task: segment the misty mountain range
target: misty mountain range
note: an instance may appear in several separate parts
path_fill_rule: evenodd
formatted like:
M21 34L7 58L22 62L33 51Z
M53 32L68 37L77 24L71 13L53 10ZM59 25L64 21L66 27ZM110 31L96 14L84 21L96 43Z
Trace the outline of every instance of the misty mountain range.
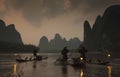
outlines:
M40 39L38 47L37 47L33 45L24 45L24 44L21 37L20 33L16 30L14 24L9 24L11 25L6 26L5 22L2 20L0 20L0 51L3 52L27 52L32 52L33 48L34 49L40 48L40 51L43 52L61 50L64 46L68 46L68 48L72 50L73 49L77 49L81 44L85 46L89 51L92 51L101 50L105 48L111 51L120 51L120 18L120 5L115 5L107 8L104 13L103 16L98 15L96 19L94 25L93 23L92 29L88 21L85 21L84 24L84 39L83 43L77 38L70 39L68 42L65 38L63 38L58 34L56 34L54 38L49 41L48 40L46 36L44 36L41 38Z
M69 48L67 49L73 50L78 49L80 45L82 42L77 38L70 39L68 42L65 38L63 38L59 35L61 34L55 34L55 37L49 41L48 40L46 36L43 36L40 40L39 47L41 52L53 52L58 51L56 52L60 51L66 46Z
M0 52L6 53L7 52L17 52L15 53L19 52L23 53L25 52L30 53L28 52L33 52L34 49L39 49L40 47L40 51L45 52L51 52L55 51L62 50L63 47L66 46L67 46L71 49L75 49L79 47L81 43L81 41L77 38L70 39L69 41L66 41L65 37L63 40L62 37L58 34L56 34L54 39L53 39L49 42L47 38L48 37L43 36L40 40L39 46L37 47L33 45L24 45L24 44L21 37L20 33L15 29L15 25L14 24L6 25L4 21L2 20L0 20Z

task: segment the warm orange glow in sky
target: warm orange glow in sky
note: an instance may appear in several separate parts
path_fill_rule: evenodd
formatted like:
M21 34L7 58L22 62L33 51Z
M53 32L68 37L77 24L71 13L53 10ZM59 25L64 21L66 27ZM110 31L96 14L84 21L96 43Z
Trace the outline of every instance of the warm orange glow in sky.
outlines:
M43 36L47 36L49 40L54 38L54 36L57 32L58 33L63 37L65 37L68 41L70 38L77 37L82 41L83 39L83 25L85 20L88 20L92 26L98 14L102 15L105 9L109 6L115 4L120 4L120 1L118 0L108 0L110 1L102 0L91 0L93 1L85 0L26 0L11 0L13 1L5 0L0 0L0 18L4 20L7 24L15 24L15 26L17 30L21 35L22 39L25 44L31 44L38 45L39 43L40 38Z

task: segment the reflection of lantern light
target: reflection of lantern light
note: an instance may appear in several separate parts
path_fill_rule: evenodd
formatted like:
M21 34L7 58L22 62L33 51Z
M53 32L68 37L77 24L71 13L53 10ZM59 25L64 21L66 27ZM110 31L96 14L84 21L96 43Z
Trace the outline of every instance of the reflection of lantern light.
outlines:
M112 67L111 66L107 66L108 72L108 77L111 77Z
M14 64L14 76L16 76L16 70L17 64Z
M82 68L80 71L80 77L83 77L83 73L84 75Z

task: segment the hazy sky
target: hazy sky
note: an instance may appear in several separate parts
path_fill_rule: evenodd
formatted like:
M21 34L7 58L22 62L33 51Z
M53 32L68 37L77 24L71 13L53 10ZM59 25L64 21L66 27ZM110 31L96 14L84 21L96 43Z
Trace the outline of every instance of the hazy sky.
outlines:
M102 15L105 9L111 5L118 4L120 4L120 0L0 0L0 18L4 20L7 24L15 24L15 26L18 32L20 32L21 35L24 43L27 44L31 44L38 45L39 41L42 36L46 36L50 39L54 38L54 36L57 32L58 33L63 37L65 37L68 41L70 38L77 37L81 40L83 40L83 24L85 20L88 20L92 26L95 20L97 15Z

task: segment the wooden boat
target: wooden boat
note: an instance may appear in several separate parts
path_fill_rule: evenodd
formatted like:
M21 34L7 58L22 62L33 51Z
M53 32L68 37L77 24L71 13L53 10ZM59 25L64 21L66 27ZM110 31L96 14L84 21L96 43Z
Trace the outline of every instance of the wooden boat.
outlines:
M77 62L73 60L75 59L69 59L66 61L64 61L64 60L60 58L56 60L55 63L57 65L69 65L75 67L79 67L77 66L81 67L85 65L85 63L81 61Z
M79 67L84 66L86 65L84 64L93 64L102 65L106 65L110 63L109 61L97 62L92 62L81 60L78 58L72 58L72 59L65 62L65 61L59 58L60 59L57 59L55 63L59 65L70 65L76 67L81 66Z
M80 62L78 63L73 63L68 65L71 65L73 67L81 67L85 66L85 63L84 62Z
M16 59L17 62L24 62L35 61L39 61L49 58L46 56L47 57L37 56L37 58L31 59L33 58L29 58L29 60L27 56L25 59Z
M16 59L17 62L27 62L29 60L20 59Z

